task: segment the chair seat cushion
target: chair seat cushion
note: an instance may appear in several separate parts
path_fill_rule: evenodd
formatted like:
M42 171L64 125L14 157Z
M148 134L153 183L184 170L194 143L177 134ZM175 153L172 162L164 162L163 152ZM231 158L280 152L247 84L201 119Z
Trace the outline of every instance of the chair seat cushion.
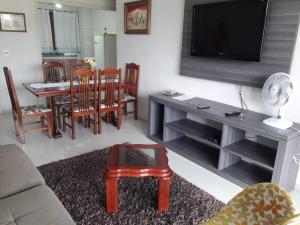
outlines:
M25 190L45 183L45 182L42 176L22 149L15 145L5 145L0 147L0 199L20 192Z
M51 109L46 106L42 105L31 105L33 106L29 106L21 107L21 111L23 115L28 115L33 114L44 113L51 112Z
M63 108L66 112L70 113L71 112L71 108L70 104L68 105L63 106ZM82 110L82 112L87 111L93 111L94 109L95 108L91 105L90 104L89 109L85 110ZM79 107L76 103L74 106L74 112L79 112Z
M127 94L122 94L121 96L121 100L122 102L127 101L131 101L137 99L135 97Z
M100 105L101 109L105 109L110 107L111 106L107 106L105 103L105 101L102 101L101 103L101 107ZM118 103L117 105L116 101L113 105L113 107L118 107ZM91 105L94 106L94 104L95 103L91 102Z
M57 105L70 104L71 100L70 101L70 96L57 96L59 97L55 97L55 104Z
M106 104L101 104L101 109L110 108L105 105ZM118 104L116 103L114 103L113 107L118 107Z
M45 185L41 185L20 193L4 199L0 200L0 225L15 225L13 224L22 225L76 225L69 214L49 187ZM2 220L1 214L3 214L3 218Z

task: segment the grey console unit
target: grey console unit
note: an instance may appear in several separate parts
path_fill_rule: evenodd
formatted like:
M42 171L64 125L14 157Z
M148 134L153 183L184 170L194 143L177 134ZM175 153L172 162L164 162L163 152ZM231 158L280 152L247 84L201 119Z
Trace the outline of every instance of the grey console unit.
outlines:
M187 101L180 101L168 96L157 94L149 96L149 114L148 137L156 142L165 144L167 148L203 167L229 180L234 183L243 187L256 183L263 182L272 182L277 184L289 191L294 189L299 166L293 161L293 155L299 153L299 146L300 134L296 129L300 129L298 124L294 125L295 129L281 130L264 125L262 121L269 116L250 111L244 111L245 118L241 120L235 117L229 118L224 115L225 112L239 111L241 109L220 103L199 98L194 98ZM208 105L210 109L197 109Z

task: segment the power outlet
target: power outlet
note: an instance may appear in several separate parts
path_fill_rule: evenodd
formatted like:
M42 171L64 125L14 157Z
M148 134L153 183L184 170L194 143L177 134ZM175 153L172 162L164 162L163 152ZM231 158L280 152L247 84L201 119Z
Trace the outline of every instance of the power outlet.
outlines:
M7 56L5 57L9 56L9 50L4 50L3 52L4 56Z

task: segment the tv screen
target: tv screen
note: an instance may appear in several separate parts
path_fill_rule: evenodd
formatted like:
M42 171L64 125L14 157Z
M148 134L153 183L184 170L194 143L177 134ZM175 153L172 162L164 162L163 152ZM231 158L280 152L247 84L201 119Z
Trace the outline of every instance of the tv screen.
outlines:
M195 5L193 9L193 24L192 37L191 56L197 56L216 57L223 58L254 61L260 61L264 31L267 10L268 0L241 0L237 1L233 1L208 4Z

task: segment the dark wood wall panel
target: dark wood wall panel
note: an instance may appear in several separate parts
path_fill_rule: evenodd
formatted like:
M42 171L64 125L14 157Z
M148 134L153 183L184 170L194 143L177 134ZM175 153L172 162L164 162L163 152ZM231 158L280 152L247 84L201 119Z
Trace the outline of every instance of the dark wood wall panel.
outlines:
M262 87L263 84L267 77L277 72L284 72L289 73L296 38L299 24L300 0L270 0L266 24L264 40L262 52L261 62L253 62L212 58L202 57L190 57L192 25L192 15L193 5L217 2L222 2L225 0L185 0L185 6L184 25L183 30L180 75L226 82L241 84L249 86Z

